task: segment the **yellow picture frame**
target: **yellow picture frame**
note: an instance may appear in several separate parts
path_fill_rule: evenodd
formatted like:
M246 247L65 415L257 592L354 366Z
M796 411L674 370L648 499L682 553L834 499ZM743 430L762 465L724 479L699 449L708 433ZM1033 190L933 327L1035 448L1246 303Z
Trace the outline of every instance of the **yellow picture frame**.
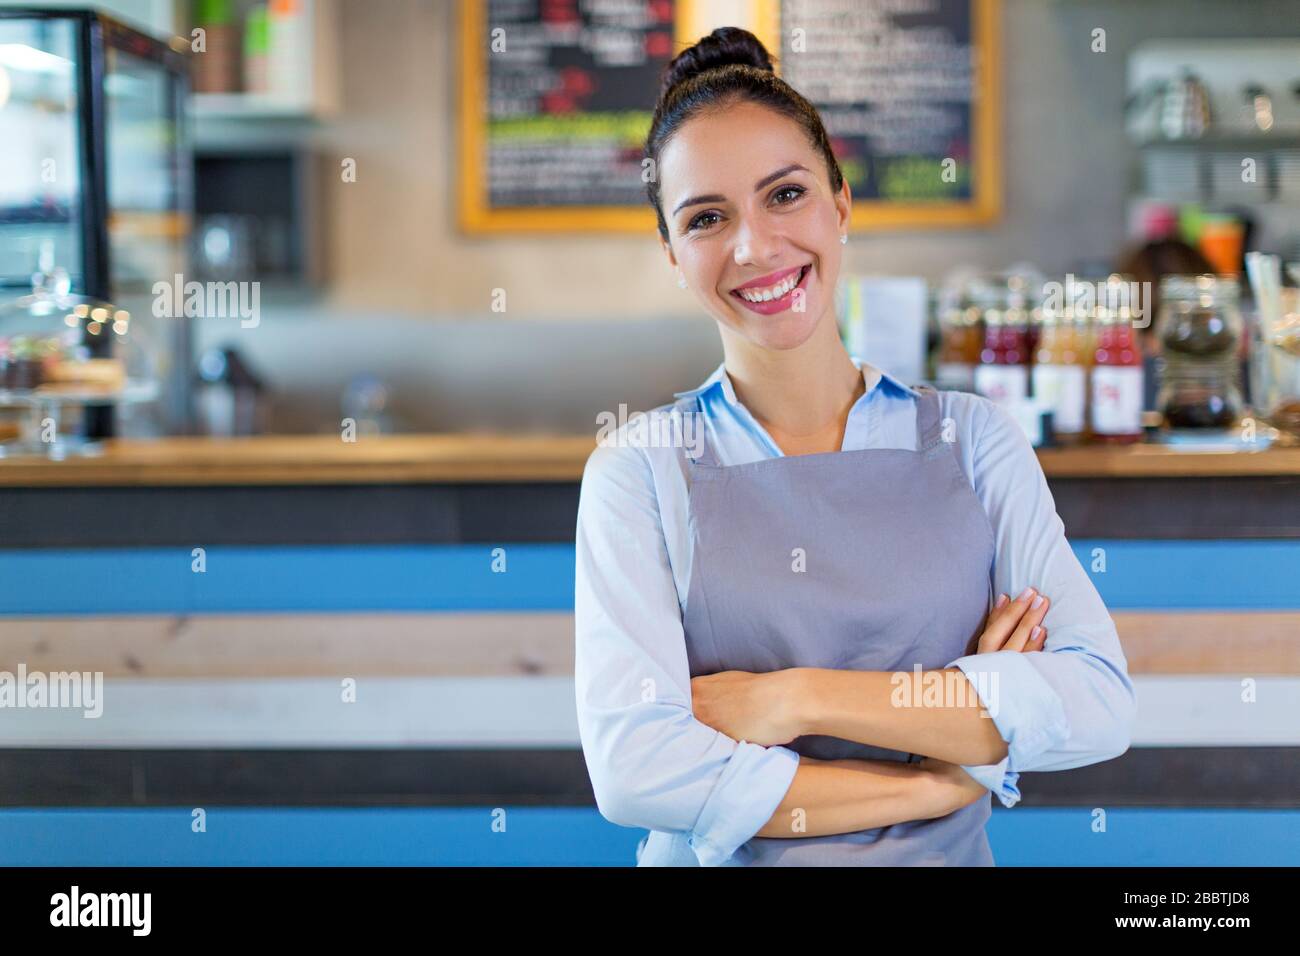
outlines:
M459 5L459 60L458 225L463 232L473 235L584 232L639 232L649 236L657 235L656 217L649 205L639 208L600 206L490 209L486 199L486 136L484 118L486 59L485 0L463 0ZM977 51L972 146L975 164L973 195L970 199L899 203L887 200L854 200L851 232L863 233L914 228L968 228L992 223L1000 217L1002 204L1001 123L1000 0L969 0L972 7L972 45ZM780 51L780 0L740 0L739 7L748 12L748 27L771 51ZM701 17L709 11L692 0L677 0L673 40L680 51L709 29Z

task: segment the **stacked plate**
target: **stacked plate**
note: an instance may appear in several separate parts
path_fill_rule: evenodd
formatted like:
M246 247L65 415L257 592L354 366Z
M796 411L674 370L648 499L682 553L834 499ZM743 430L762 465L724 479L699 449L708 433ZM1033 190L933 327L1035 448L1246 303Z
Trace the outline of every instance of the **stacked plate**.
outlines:
M1300 148L1276 152L1274 156L1276 183L1276 195L1279 200L1300 202Z
M1269 199L1269 155L1257 150L1252 156L1239 153L1217 153L1209 156L1209 169L1212 194L1216 199L1243 202L1263 202Z
M1179 149L1149 149L1143 152L1143 169L1145 194L1152 198L1176 201L1195 201L1203 197L1199 154L1193 150Z

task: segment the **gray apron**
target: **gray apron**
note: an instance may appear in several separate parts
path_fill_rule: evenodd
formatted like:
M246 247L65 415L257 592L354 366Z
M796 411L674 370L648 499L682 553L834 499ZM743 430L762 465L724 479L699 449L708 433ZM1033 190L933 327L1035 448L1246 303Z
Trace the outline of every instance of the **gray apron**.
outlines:
M953 442L944 440L938 392L927 386L918 387L917 450L866 449L772 458L721 467L705 435L699 458L686 456L693 558L683 620L691 677L732 670L761 673L796 667L882 671L935 670L974 650L991 607L994 539L986 513L960 467ZM985 798L946 816L824 837L753 838L738 850L728 865L994 865L985 830L992 800ZM917 762L922 757L826 736L799 736L786 746L802 755L819 759L852 758ZM684 413L695 411L689 396L677 404Z

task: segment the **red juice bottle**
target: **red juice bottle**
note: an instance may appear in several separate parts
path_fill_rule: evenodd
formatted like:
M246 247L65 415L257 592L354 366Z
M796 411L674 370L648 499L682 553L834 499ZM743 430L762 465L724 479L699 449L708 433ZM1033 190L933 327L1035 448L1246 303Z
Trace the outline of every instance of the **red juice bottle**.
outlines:
M1142 352L1131 322L1131 314L1127 308L1112 311L1099 308L1093 367L1091 371L1091 432L1096 441L1109 444L1126 444L1139 441L1143 438L1142 417L1144 389Z
M1029 377L1029 351L1025 311L1018 309L990 309L984 312L985 328L984 345L980 355L981 364L976 368L975 389L977 393L996 402L1015 402L1027 398Z

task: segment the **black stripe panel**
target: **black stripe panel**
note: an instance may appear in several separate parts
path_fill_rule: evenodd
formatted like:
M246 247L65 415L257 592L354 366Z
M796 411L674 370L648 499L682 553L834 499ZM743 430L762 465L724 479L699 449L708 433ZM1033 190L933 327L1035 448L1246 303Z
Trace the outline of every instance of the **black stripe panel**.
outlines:
M5 548L138 547L248 545L337 545L447 543L572 543L580 491L578 483L540 483L58 488L0 488L0 524ZM1224 478L1054 479L1048 483L1069 537L1124 539L1300 539L1300 476Z
M0 806L202 806L209 805L346 806L595 805L582 751L578 749L458 749L244 750L66 749L0 749ZM1115 760L1067 771L1021 774L1022 806L1131 806L1293 808L1300 806L1300 747L1135 748Z

